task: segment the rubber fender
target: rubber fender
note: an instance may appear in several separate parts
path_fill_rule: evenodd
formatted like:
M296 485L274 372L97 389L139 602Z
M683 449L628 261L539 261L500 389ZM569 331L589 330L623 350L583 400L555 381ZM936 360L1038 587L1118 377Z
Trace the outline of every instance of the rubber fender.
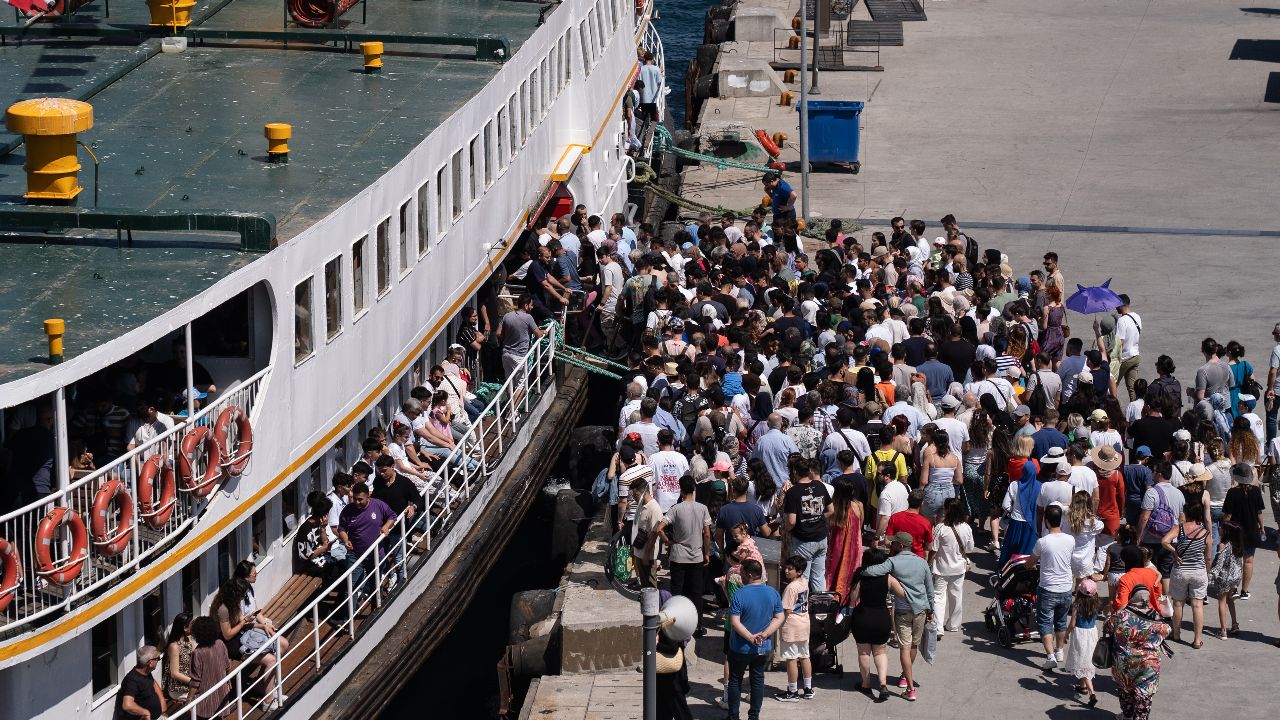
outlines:
M718 57L719 50L719 46L714 44L703 44L698 47L696 51L696 63L699 71L699 75L709 75L712 71Z

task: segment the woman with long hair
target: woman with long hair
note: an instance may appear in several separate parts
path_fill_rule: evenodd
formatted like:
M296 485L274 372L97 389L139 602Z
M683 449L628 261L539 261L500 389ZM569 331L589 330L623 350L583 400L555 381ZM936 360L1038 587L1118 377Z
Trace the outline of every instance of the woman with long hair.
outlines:
M892 621L887 600L889 594L902 595L903 589L896 579L888 574L870 578L861 572L864 568L884 562L888 556L882 549L868 546L863 553L860 567L854 578L853 592L848 604L853 607L850 622L851 633L857 645L861 685L859 691L874 699L876 703L887 701L889 696L886 684L888 665L887 646L892 630ZM877 682L873 685L870 676L874 664Z
M850 476L842 475L834 480L833 515L828 519L829 537L826 571L826 584L828 591L836 592L842 600L849 598L854 573L861 567L862 555L862 528L865 509L857 497L859 490Z
M191 632L195 647L192 656L192 693L197 696L202 695L212 688L219 686L229 673L230 667L230 659L225 645L220 634L217 621L207 616L202 616L191 622ZM221 716L220 712L231 689L228 685L223 685L221 691L207 697L197 703L194 716L199 720L207 720Z
M946 501L956 496L956 487L964 482L960 458L951 450L949 434L944 430L936 428L932 433L930 446L923 452L919 478L920 485L924 488L924 501L920 513L932 523L937 522Z
M778 516L775 499L778 495L778 489L763 460L757 457L752 457L747 463L747 476L750 482L749 499L757 504L764 513L767 519L771 522Z
M1241 527L1243 554L1243 568L1239 599L1249 600L1249 588L1254 570L1254 555L1261 541L1261 536L1264 530L1262 515L1264 502L1258 483L1256 472L1251 464L1244 462L1237 462L1232 466L1231 474L1235 484L1225 495L1223 513L1223 525L1229 521Z
M170 705L171 711L186 704L191 698L191 657L196 645L191 635L192 615L186 612L180 612L174 619L167 636L162 671L162 686Z
M862 404L873 401L879 402L883 405L887 406L878 392L876 385L876 372L870 367L862 367L857 374L855 384L860 398L859 403Z
M1233 417L1239 417L1239 404L1242 388L1246 380L1252 378L1254 371L1252 366L1244 357L1246 351L1243 345L1235 340L1230 340L1225 347L1227 364L1231 370L1233 381L1230 389L1229 398L1230 404L1229 409Z
M1175 560L1170 579L1170 591L1173 607L1171 640L1179 641L1183 614L1183 605L1189 603L1192 609L1194 638L1192 644L1193 649L1201 648L1204 619L1204 603L1207 598L1208 577L1207 572L1211 555L1211 533L1203 524L1203 509L1198 501L1186 504L1184 521L1177 524L1164 535L1161 542L1165 550L1171 553Z
M1104 525L1096 516L1091 493L1083 490L1073 493L1067 515L1067 530L1075 539L1075 547L1072 554L1071 562L1073 577L1076 582L1083 578L1090 577L1098 570L1097 560L1096 539L1099 533L1104 529Z
M237 659L245 659L262 648L267 648L255 661L262 667L262 676L266 676L265 691L272 699L267 702L267 709L279 709L288 699L276 685L274 666L289 647L289 640L279 635L273 623L259 612L253 590L257 575L255 565L246 559L237 565L231 577L221 585L211 604L213 615L217 620L229 654Z
M1256 466L1261 460L1260 447L1248 419L1244 418L1236 418L1233 424L1228 447L1228 454L1231 460L1236 463L1244 462Z
M969 439L964 443L962 454L964 485L964 496L966 503L966 509L971 519L978 523L988 516L989 508L983 493L991 470L989 459L993 426L985 411L977 408L973 413L969 425Z
M933 577L934 595L934 612L940 618L943 632L957 632L961 630L964 583L968 565L967 555L974 550L973 537L964 504L956 498L946 500L941 521L934 526L932 543L927 553L927 557Z
M1033 461L1021 464L1021 475L1018 482L1010 484L1002 503L1003 508L1009 520L1009 527L1001 547L999 559L996 568L997 572L1004 567L1011 555L1029 555L1035 546L1038 536L1034 526L1036 519L1037 503L1042 485L1037 477L1038 467Z
M1041 332L1040 347L1041 351L1049 355L1052 362L1052 368L1056 371L1058 364L1062 359L1065 351L1066 337L1064 329L1065 309L1062 303L1061 290L1055 286L1045 287L1045 303L1041 310L1040 325Z

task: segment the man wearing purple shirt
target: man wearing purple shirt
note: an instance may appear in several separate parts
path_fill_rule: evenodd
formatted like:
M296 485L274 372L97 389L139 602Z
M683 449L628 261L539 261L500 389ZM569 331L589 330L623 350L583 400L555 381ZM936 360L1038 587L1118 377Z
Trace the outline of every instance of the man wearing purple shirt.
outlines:
M364 552L389 534L397 518L395 512L383 501L372 497L368 485L364 483L358 483L353 487L351 501L340 513L338 527L338 536L348 550L347 560L348 564L356 564ZM360 563L352 572L352 586L357 588L357 605L361 593L360 586L367 572L366 563Z

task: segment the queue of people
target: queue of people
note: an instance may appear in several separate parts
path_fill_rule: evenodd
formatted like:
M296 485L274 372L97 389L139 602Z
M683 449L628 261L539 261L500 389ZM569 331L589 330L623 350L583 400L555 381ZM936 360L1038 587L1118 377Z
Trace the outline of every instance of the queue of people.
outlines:
M576 233L565 223L540 235L536 244L589 248L596 270L576 264L577 278L597 299L596 345L630 365L618 411L616 452L599 485L616 527L627 532L640 583L655 586L670 572L672 593L690 595L710 626L725 628L725 690L719 702L737 719L741 674L751 671L749 718L758 718L764 691L754 657L769 653L766 636L829 592L852 617L863 691L877 701L888 696L887 647L900 651L898 688L908 701L918 696L912 668L928 627L940 637L960 629L969 556L981 544L999 561L1028 556L1039 566L1038 623L1045 650L1044 669L1075 675L1078 700L1096 705L1091 646L1101 634L1113 640L1124 718L1147 718L1160 662L1147 651L1169 637L1202 647L1208 593L1220 599L1220 637L1236 634L1236 602L1249 599L1254 553L1265 541L1261 483L1280 454L1273 421L1280 348L1275 346L1264 388L1239 343L1203 342L1204 363L1184 392L1169 356L1159 355L1151 376L1140 347L1145 325L1128 296L1084 338L1067 327L1064 270L1052 251L1032 273L1015 273L1005 253L978 245L949 214L932 240L923 221L894 218L888 233L872 232L862 242L833 225L822 242L803 237L769 177L775 222L764 207L746 222L703 215L667 238L613 223L609 231ZM786 638L778 657L788 665L784 703L812 696L811 671L821 661ZM753 539L780 538L782 577L769 577ZM738 601L743 589L764 583L789 590L799 581L805 590Z

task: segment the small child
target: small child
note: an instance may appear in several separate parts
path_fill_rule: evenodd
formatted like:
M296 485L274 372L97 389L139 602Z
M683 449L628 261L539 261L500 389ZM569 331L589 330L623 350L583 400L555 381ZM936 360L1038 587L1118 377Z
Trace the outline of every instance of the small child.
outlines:
M744 584L741 577L742 563L748 560L756 560L764 568L764 560L750 533L748 526L744 523L740 523L731 528L731 535L736 547L729 555L731 562L725 577L727 581L740 586Z
M782 594L782 603L785 619L780 629L780 658L786 663L787 687L786 692L774 694L774 699L783 702L796 702L802 699L813 699L812 674L809 647L808 583L806 573L807 561L799 556L791 556L783 566L783 573L787 583ZM803 676L803 689L798 691L798 676Z
M1136 543L1137 535L1132 525L1123 525L1118 528L1114 542L1106 546L1106 559L1104 567L1109 588L1109 597L1115 597L1117 585L1120 577L1124 574L1125 568L1120 554L1123 549Z
M1093 708L1097 702L1093 681L1095 670L1092 661L1094 651L1098 641L1098 630L1096 626L1101 606L1096 584L1091 578L1086 577L1079 581L1074 598L1068 627L1071 634L1068 646L1066 661L1066 670L1074 674L1078 681L1076 688L1076 700Z

